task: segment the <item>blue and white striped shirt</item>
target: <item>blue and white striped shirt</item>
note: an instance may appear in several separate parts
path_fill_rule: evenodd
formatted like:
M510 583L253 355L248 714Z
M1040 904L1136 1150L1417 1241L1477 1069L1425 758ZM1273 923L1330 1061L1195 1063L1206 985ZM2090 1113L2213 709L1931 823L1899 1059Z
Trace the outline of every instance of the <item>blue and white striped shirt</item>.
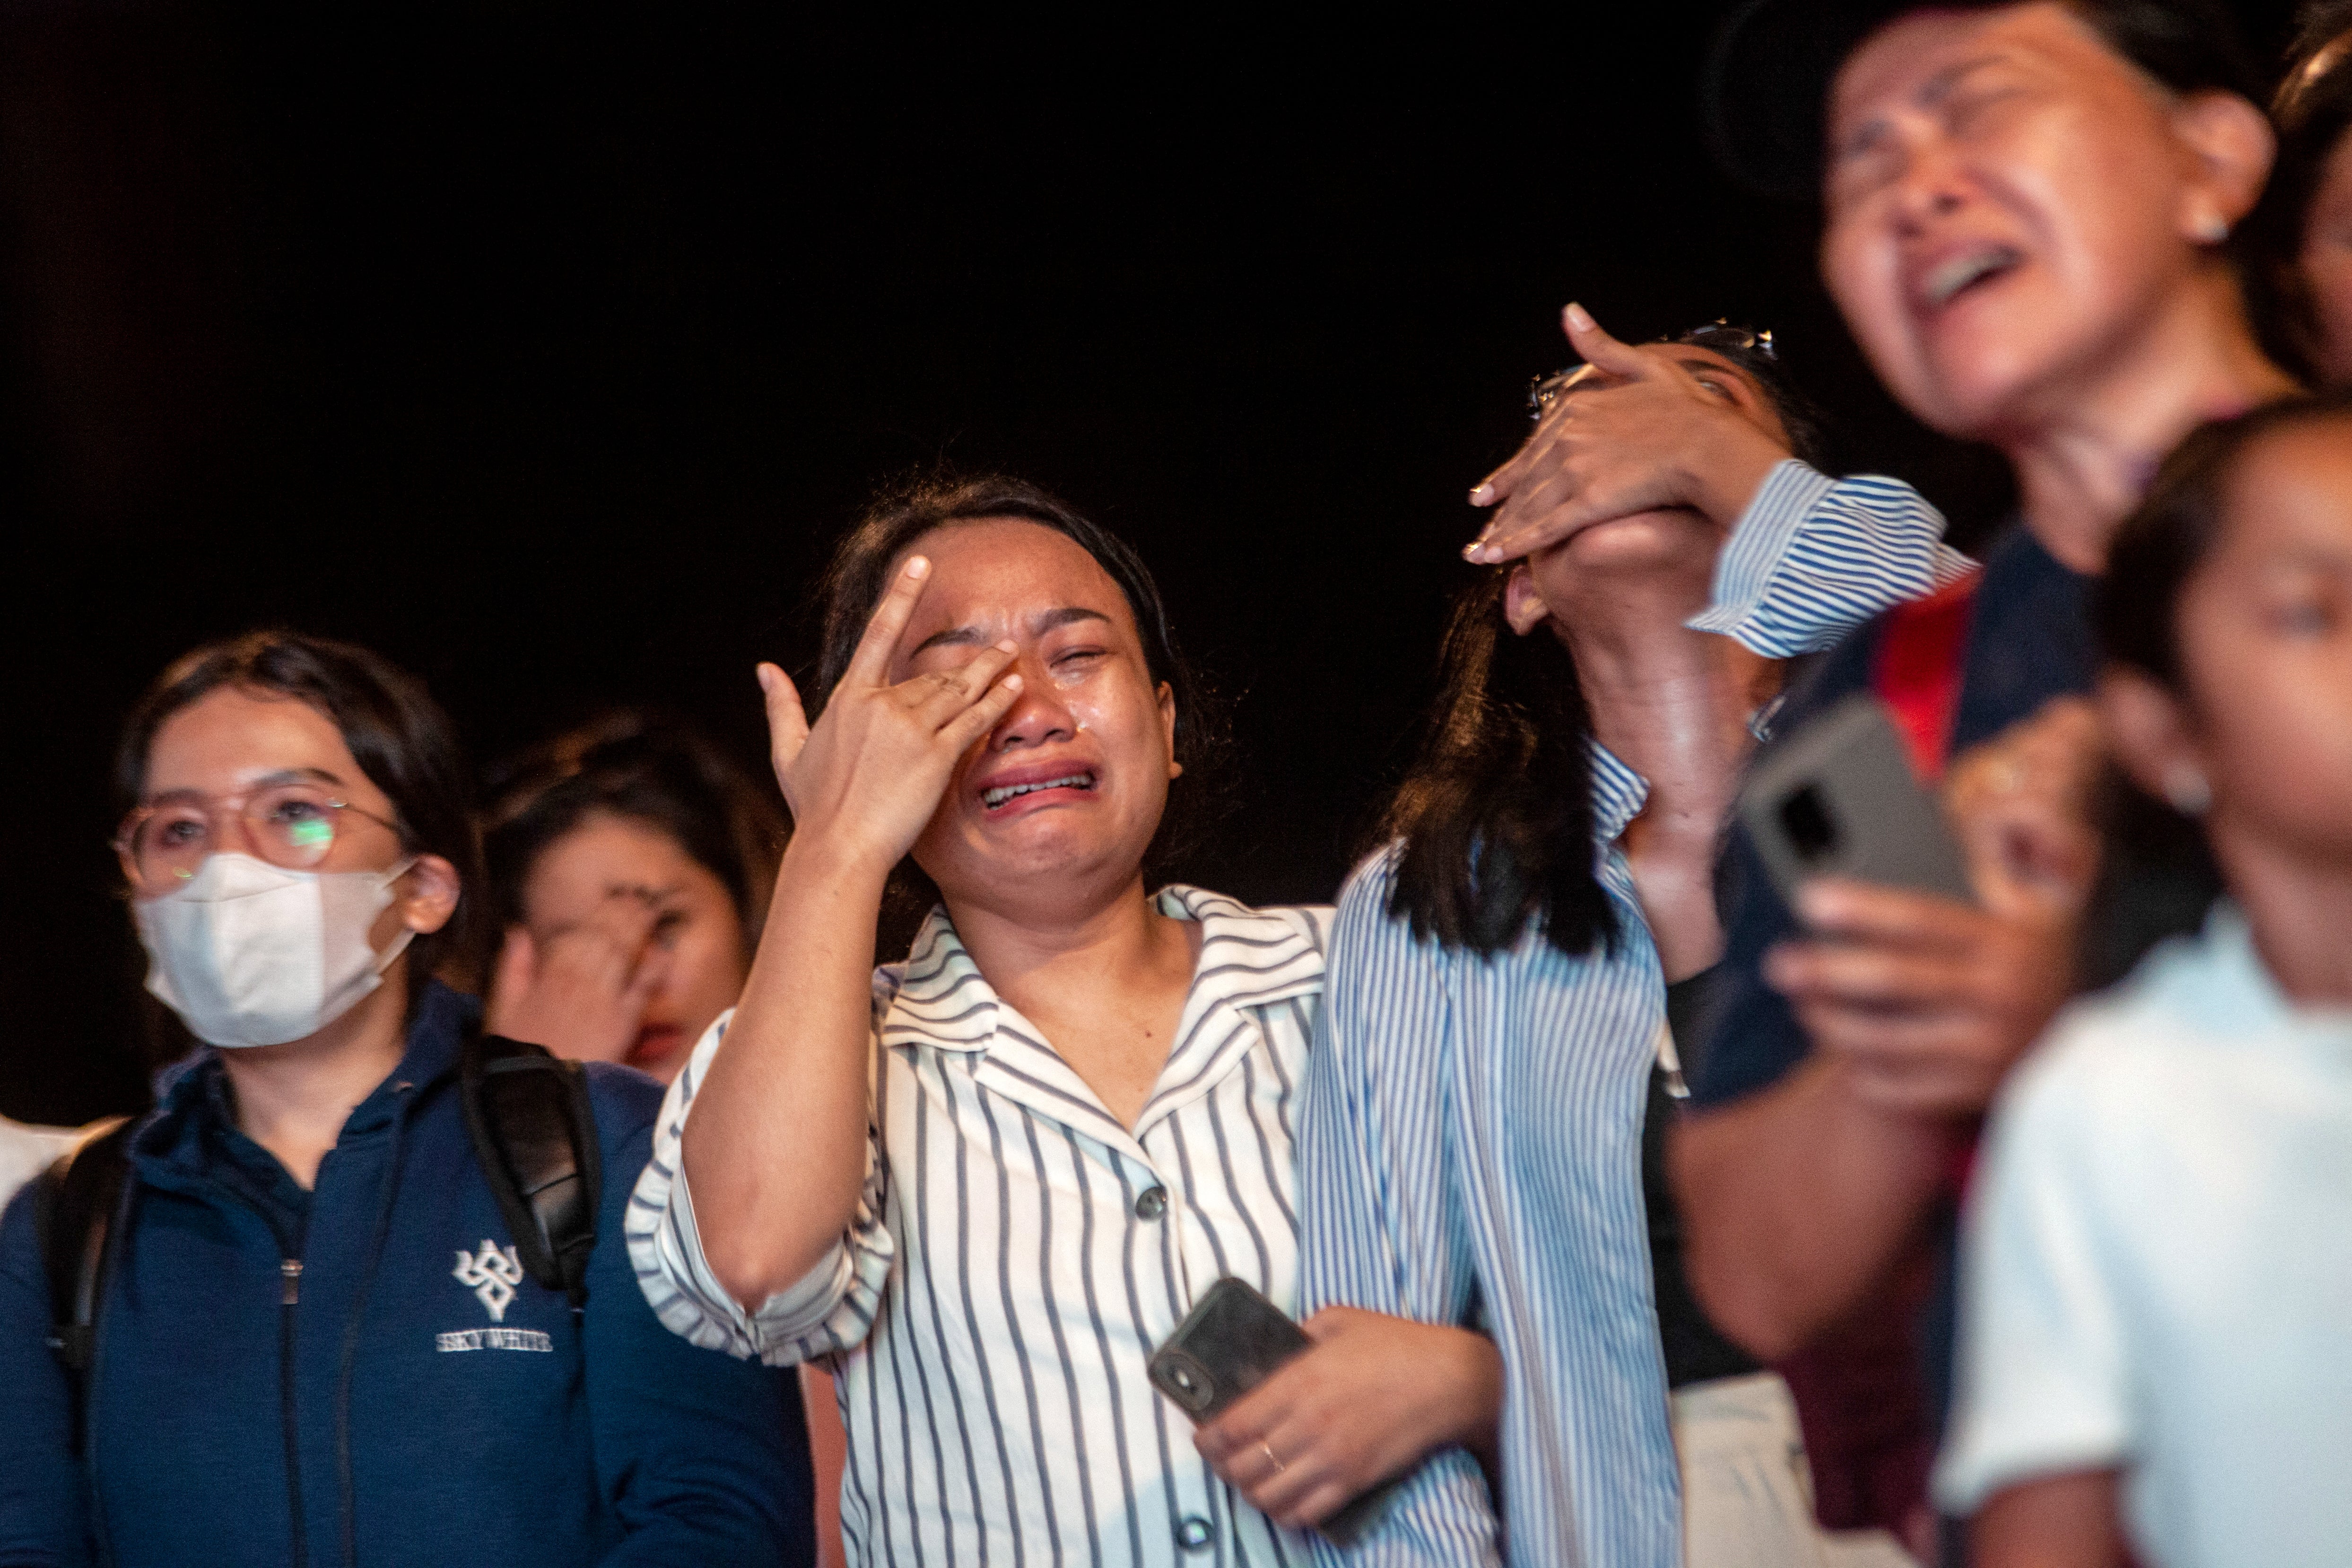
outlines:
M1787 658L1827 648L1853 628L1896 602L1938 589L1977 569L1975 563L1940 542L1945 521L1917 492L1898 479L1865 475L1833 480L1796 458L1776 465L1738 521L1716 561L1710 607L1686 624L1695 630L1722 634L1767 658Z
M1616 951L1570 959L1530 926L1514 948L1488 958L1418 939L1388 911L1397 849L1373 857L1351 877L1339 903L1300 1132L1301 1307L1348 1305L1426 1321L1486 1328L1505 1363L1501 1518L1477 1463L1458 1448L1439 1456L1410 1479L1388 1521L1350 1552L1319 1544L1318 1561L1384 1567L1503 1563L1508 1561L1564 1568L1680 1568L1680 1492L1650 1263L1640 1157L1650 1078L1664 1025L1663 976L1616 839L1644 802L1646 784L1598 743L1591 753L1598 869L1622 931Z

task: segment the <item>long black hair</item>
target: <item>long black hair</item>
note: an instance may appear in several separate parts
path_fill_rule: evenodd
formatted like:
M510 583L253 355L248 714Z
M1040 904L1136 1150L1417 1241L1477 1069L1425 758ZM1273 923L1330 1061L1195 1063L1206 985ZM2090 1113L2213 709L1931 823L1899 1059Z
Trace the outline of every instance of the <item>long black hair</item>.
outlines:
M2224 502L2231 481L2248 450L2264 437L2304 424L2352 417L2352 390L2275 402L2242 416L2200 426L2168 455L2147 496L2116 534L2095 606L2095 626L2105 663L2139 674L2179 696L2188 695L2179 644L2179 605L2184 589L2220 545L2225 527ZM2095 990L2119 980L2158 942L2197 930L2225 885L2199 821L2148 794L2110 763L2101 784L2099 805L2104 846L2101 868L2082 927L2076 981L2078 989Z
M1575 957L1616 941L1620 924L1594 868L1591 721L1574 658L1560 638L1544 632L1517 637L1503 621L1504 595L1510 567L1487 568L1456 595L1440 655L1440 692L1428 717L1416 759L1379 819L1373 846L1400 845L1390 911L1423 937L1486 954L1512 946L1531 920L1559 951ZM1792 388L1768 349L1740 346L1741 329L1701 328L1675 341L1698 343L1737 363L1768 395L1799 458L1819 464L1823 443L1822 416Z
M479 922L475 963L484 976L506 929L524 921L524 890L541 855L593 815L602 813L645 823L664 833L725 887L742 928L746 957L758 940L787 830L772 783L756 782L701 734L678 720L630 709L617 710L540 744L490 770L483 830L488 918Z
M841 541L817 589L821 642L818 670L808 695L810 721L814 722L845 673L889 581L892 563L926 532L959 522L1007 519L1033 522L1063 534L1087 552L1118 586L1133 616L1151 682L1170 687L1175 706L1173 757L1183 769L1146 857L1146 872L1158 877L1200 847L1223 808L1232 736L1223 703L1184 654L1150 567L1129 542L1034 483L1001 474L961 476L941 471L906 480L882 492ZM938 891L909 858L893 875L894 892L928 907Z

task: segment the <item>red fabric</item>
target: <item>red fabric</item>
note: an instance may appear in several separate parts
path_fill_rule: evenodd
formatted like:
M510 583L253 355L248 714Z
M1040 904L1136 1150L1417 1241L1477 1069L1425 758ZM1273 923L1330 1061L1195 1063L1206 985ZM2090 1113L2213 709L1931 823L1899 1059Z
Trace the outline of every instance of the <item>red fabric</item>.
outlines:
M1813 1479L1817 1518L1827 1530L1885 1529L1904 1542L1915 1539L1925 1510L1934 1422L1923 1374L1919 1319L1933 1289L1935 1259L1925 1247L1903 1262L1889 1283L1847 1319L1779 1367L1796 1400ZM1939 780L1947 764L1964 674L1966 647L1979 576L1973 575L1934 595L1899 605L1889 616L1872 658L1871 687L1891 712L1916 773L1926 783ZM1954 1150L1945 1173L1945 1192L1957 1202L1973 1163L1976 1142L1973 1132Z
M1873 656L1871 687L1891 711L1918 777L1930 783L1939 780L1947 762L1962 682L1965 649L1979 574L1975 574L1927 597L1906 603L1892 611Z

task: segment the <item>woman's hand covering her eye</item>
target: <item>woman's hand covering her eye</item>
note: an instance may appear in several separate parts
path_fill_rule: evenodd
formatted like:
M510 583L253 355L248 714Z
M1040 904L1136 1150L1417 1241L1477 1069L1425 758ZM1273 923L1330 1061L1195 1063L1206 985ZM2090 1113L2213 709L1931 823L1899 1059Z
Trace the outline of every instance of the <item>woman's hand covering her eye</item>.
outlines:
M1629 346L1610 336L1579 306L1570 305L1562 319L1572 345L1603 380L1558 395L1521 451L1471 491L1472 505L1496 509L1486 527L1464 554L1475 563L1501 563L1553 545L1594 523L1670 507L1695 507L1727 531L1787 450L1724 394L1675 359L1673 345Z
M930 563L919 555L907 561L879 604L845 673L814 727L809 725L793 682L774 664L758 667L771 729L772 766L794 820L795 838L828 845L833 853L887 870L908 852L938 806L962 754L1009 710L1023 683L1020 675L1006 673L1016 654L1010 643L986 648L955 670L928 672L894 686L887 681L892 654L922 592Z
M1242 1491L1252 1504L1286 1528L1310 1528L1373 1486L1407 1471L1431 1452L1460 1443L1491 1462L1502 1405L1502 1370L1499 1353L1486 1337L1467 1330L1425 1324L1349 1308L1332 1307L1318 1312L1301 1326L1315 1345L1281 1367L1243 1399L1195 1433L1195 1446L1219 1475Z
M595 921L574 924L538 939L523 925L509 929L499 952L486 1006L485 1027L488 1033L545 1047L562 1057L623 1062L638 1037L648 1004L668 973L670 954L652 940L662 912L641 900L615 895Z

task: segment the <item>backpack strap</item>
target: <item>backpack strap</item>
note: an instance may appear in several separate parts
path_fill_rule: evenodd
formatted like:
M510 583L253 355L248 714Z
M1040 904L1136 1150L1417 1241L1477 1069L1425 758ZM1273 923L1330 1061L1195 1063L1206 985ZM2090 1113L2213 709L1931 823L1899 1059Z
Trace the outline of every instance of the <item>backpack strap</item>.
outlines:
M602 1194L601 1154L585 1074L579 1063L554 1057L541 1047L476 1032L463 1043L460 1059L460 1099L476 1155L514 1238L517 1255L526 1272L545 1288L563 1290L576 1310L585 1303L588 1259L596 1241L597 1212Z
M48 1285L51 1328L47 1342L65 1370L71 1386L75 1449L81 1446L85 1380L94 1354L97 1313L120 1248L117 1221L129 1173L129 1144L137 1122L131 1118L116 1118L55 1161L35 1180L34 1225Z

